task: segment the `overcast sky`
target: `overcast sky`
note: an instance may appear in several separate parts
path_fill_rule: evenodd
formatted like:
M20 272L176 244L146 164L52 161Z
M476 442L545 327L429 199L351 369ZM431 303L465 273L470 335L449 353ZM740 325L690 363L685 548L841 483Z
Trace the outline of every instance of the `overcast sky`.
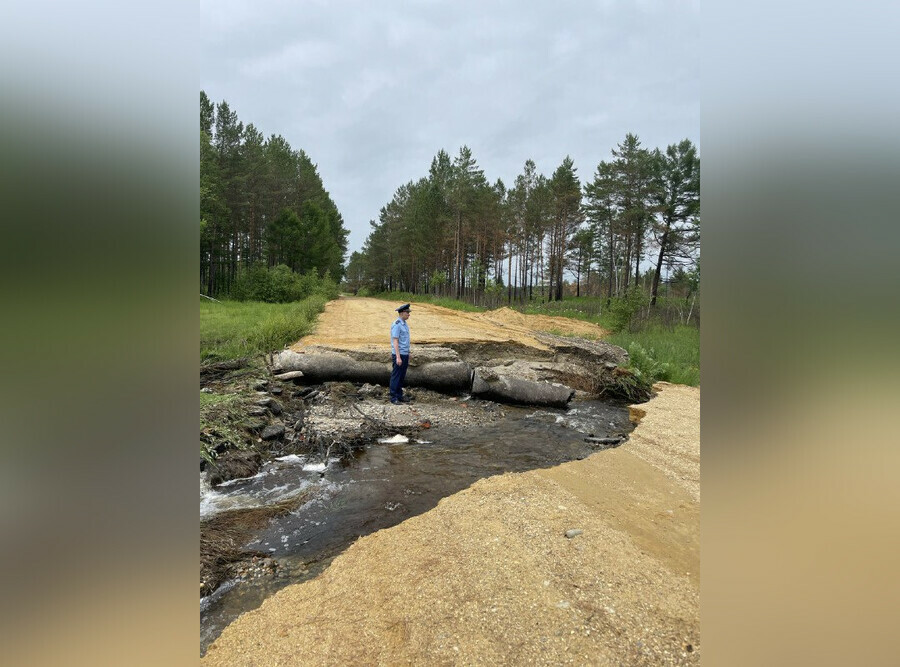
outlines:
M592 179L596 166L629 131L638 135L645 147L663 147L687 137L699 145L699 1L554 1L483 2L453 1L364 2L335 0L204 0L201 39L201 87L215 103L226 99L243 123L252 123L265 135L280 134L311 157L350 231L349 251L360 250L378 213L401 184L426 176L432 158L442 147L453 157L467 144L490 182L500 178L509 186L530 157L548 178L567 154L573 158L582 182Z

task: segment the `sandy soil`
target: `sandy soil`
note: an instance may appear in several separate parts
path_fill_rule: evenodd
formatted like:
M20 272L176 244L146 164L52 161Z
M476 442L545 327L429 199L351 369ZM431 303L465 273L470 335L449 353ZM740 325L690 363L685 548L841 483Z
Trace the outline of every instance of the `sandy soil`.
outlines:
M550 469L487 478L442 501L431 511L358 540L316 579L284 589L233 623L210 648L202 665L375 664L694 664L700 661L699 612L699 478L699 389L661 383L656 397L632 410L640 423L623 446ZM472 330L471 318L459 318L456 331ZM389 311L379 316L379 332L391 318ZM432 309L419 305L411 317L424 310L424 320ZM583 532L569 539L564 534L574 528Z
M412 302L411 315L408 321L413 345L465 342L514 342L546 351L547 346L535 339L532 332L539 331L599 338L608 333L599 326L567 318L521 314L508 308L482 313L471 313L453 310L429 304ZM298 351L309 345L325 345L348 349L375 344L389 346L389 328L398 315L393 309L402 304L381 300L356 297L342 297L328 303L314 332L291 347Z

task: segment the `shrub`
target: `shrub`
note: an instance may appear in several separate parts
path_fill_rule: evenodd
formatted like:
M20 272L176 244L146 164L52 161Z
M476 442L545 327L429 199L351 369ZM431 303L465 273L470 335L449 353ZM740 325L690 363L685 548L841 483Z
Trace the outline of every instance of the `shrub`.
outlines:
M619 367L614 370L611 377L601 393L604 396L621 400L631 403L639 403L646 402L651 397L652 384L638 368L633 367L625 368Z
M672 369L670 364L658 361L655 357L655 352L653 348L647 349L635 341L627 345L631 367L636 370L651 384L657 381L669 381L672 374Z
M634 286L627 291L624 297L615 299L611 302L608 310L610 317L612 330L618 333L629 329L636 313L643 307L647 305L648 299L646 295L640 287Z
M303 300L315 294L324 297L326 300L336 298L339 292L338 286L327 273L321 279L313 269L301 275L282 264L269 268L261 264L255 264L241 273L231 291L231 298L240 301L260 301L270 303L285 303Z

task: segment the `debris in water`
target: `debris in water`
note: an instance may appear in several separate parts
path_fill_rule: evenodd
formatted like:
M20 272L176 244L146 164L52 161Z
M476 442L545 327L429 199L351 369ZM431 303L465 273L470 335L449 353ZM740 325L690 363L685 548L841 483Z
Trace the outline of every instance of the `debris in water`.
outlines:
M396 435L390 438L383 438L379 440L380 443L387 444L401 444L409 442L409 438L400 434L396 434Z

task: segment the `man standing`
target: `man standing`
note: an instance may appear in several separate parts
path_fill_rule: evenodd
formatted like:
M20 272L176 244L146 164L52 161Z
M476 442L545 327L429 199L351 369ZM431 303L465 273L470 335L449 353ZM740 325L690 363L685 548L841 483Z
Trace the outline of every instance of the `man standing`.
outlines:
M410 304L407 303L396 309L399 315L398 319L394 322L391 328L392 370L390 381L390 399L392 404L398 404L404 402L409 402L409 398L403 395L403 386L409 363L410 345L410 335L408 326L406 322L410 314Z

